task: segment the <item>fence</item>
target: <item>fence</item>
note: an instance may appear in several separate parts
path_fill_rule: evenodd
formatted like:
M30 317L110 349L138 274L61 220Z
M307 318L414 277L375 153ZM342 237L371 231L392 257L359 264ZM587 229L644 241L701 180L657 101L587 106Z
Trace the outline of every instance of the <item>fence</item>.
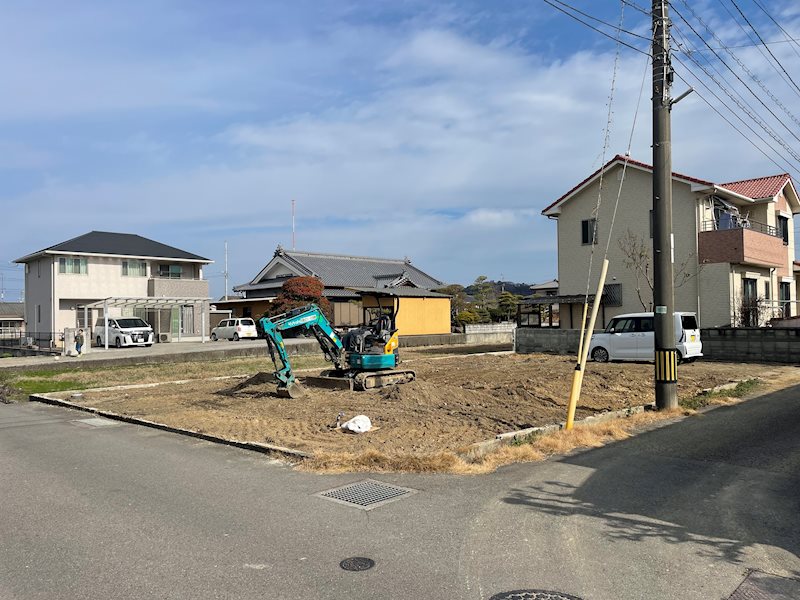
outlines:
M800 364L800 328L777 328L763 327L761 328L725 328L701 329L701 339L703 346L703 357L707 360L787 364ZM577 354L580 331L573 329L557 329L519 328L516 333L515 342L515 351L519 353L551 353L573 355Z
M0 331L0 347L11 348L24 348L32 350L54 351L58 343L63 341L63 332L25 331L18 329Z
M479 324L469 324L465 325L465 334L480 333L509 333L514 331L517 327L516 323L501 323Z

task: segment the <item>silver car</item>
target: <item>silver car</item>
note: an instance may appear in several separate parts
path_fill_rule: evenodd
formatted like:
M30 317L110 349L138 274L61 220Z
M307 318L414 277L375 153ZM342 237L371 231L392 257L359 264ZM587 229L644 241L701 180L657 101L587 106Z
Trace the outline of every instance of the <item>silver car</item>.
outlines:
M224 320L211 330L211 340L215 341L222 339L237 341L244 338L257 339L258 335L255 322L252 318L233 318Z

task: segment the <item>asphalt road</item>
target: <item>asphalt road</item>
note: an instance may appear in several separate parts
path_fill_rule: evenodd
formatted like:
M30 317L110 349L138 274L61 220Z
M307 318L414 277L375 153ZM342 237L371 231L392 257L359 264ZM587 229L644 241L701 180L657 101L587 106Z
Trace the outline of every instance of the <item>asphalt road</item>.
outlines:
M256 454L132 425L92 419L91 415L37 404L0 405L0 599L145 598L484 599L509 590L540 589L559 591L587 600L729 598L752 568L779 576L800 577L798 518L800 507L800 387L731 407L721 408L607 447L537 464L515 465L485 477L374 475L372 479L412 488L417 492L367 512L317 497L318 492L368 478L362 474L323 476L301 473ZM344 572L338 562L353 555L372 558L376 566L365 572Z

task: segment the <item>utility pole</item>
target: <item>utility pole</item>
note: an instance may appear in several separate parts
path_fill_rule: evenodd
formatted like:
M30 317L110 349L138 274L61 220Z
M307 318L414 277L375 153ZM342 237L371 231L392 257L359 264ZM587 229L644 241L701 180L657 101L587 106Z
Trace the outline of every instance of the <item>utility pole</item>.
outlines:
M677 353L673 320L674 306L672 210L671 125L670 113L672 104L670 89L673 77L670 53L670 25L666 0L652 0L652 17L653 39L652 48L653 132L653 244L654 288L653 286L655 349L655 392L656 406L660 410L677 408Z
M296 248L295 245L295 199L291 199L292 215L292 249L294 252Z

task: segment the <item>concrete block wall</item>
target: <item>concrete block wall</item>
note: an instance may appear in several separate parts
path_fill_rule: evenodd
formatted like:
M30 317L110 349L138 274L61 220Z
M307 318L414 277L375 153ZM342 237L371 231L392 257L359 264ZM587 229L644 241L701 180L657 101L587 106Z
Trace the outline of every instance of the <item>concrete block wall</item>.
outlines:
M703 343L704 359L740 362L761 362L787 364L800 364L800 328L716 328L701 330L701 339Z
M490 323L488 324L469 324L465 325L465 333L469 334L476 333L512 333L517 327L516 323Z
M519 353L531 353L540 352L573 355L577 354L581 330L569 329L541 328L521 327L516 330L515 339L515 351Z

